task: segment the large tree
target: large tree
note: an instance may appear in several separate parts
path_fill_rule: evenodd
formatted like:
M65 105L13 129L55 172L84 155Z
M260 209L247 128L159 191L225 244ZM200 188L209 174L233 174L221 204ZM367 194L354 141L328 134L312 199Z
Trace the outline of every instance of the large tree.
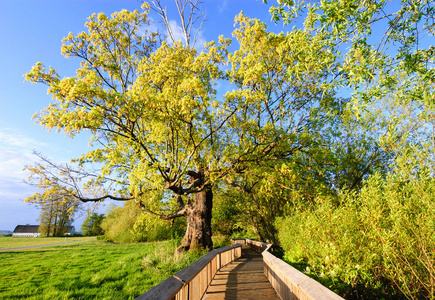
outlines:
M91 142L102 147L92 149L77 160L80 164L97 163L102 166L101 172L88 182L88 186L100 186L99 195L92 197L76 189L76 196L83 201L99 201L105 199L134 200L143 211L168 219L184 216L187 220L187 228L181 249L201 247L212 249L211 232L211 215L213 200L213 186L218 182L224 182L243 192L250 192L239 179L238 174L250 175L253 168L290 156L302 149L309 148L312 142L311 133L328 119L328 113L337 103L324 84L332 78L328 72L334 55L322 38L297 30L284 34L269 33L265 24L240 14L236 19L238 27L234 32L237 50L232 53L227 52L232 40L222 38L216 43L208 43L201 52L178 41L172 44L160 43L156 33L148 32L148 5L143 5L144 12L123 11L112 14L110 18L101 13L92 15L86 24L88 31L75 35L71 33L63 40L62 53L67 57L76 57L82 61L75 77L61 78L51 66L48 70L38 62L26 76L27 81L45 83L55 102L35 116L39 123L46 128L56 128L72 136L87 130L92 133ZM233 89L222 96L214 84L224 79ZM108 188L108 181L116 183L116 193ZM69 181L74 181L74 174L66 172ZM167 209L168 202L174 204L171 209ZM77 182L69 184L77 188Z

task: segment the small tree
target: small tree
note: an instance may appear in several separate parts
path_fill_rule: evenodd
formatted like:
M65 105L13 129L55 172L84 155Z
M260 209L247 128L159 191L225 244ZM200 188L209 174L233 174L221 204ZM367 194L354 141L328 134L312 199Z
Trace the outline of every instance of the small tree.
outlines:
M74 211L74 206L79 201L71 195L67 197L60 195L52 195L41 207L41 213L39 218L40 222L39 232L45 236L62 236L66 234L67 228L65 228L71 224Z
M84 236L95 236L102 235L104 232L101 226L102 223L105 217L104 214L101 214L93 213L88 215L86 219L81 226L81 230Z
M81 202L74 195L74 189L71 187L66 187L60 179L54 175L56 168L52 165L43 165L38 163L33 166L26 166L25 168L30 174L28 183L38 188L40 191L24 199L24 202L37 205L42 210L39 219L40 223L39 232L44 236L63 236L66 232L66 226L70 225L74 214L81 207ZM44 159L39 153L40 158Z

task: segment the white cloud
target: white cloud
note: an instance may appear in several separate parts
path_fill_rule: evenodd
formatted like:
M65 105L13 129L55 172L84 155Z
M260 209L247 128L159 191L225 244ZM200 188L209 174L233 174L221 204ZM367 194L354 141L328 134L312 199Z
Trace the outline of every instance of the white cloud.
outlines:
M30 153L22 153L14 151L6 151L0 150L0 165L1 163L0 172L0 180L5 180L7 181L20 179L21 182L26 177L25 173L23 169L25 165L33 164L37 157Z
M0 151L0 229L13 230L15 225L22 224L26 224L35 223L39 213L38 209L33 205L25 204L22 200L35 192L35 188L24 183L24 179L28 176L22 169L24 165L32 163L34 159L26 155L22 155L19 153Z
M48 146L46 144L28 136L18 130L10 128L0 128L0 150L9 151L29 151L29 149L34 149Z
M48 148L47 144L46 144L26 135L19 130L8 128L0 128L0 184L4 182L13 182L17 184L22 182L27 177L26 173L23 169L25 165L33 164L38 158L32 153L34 149ZM0 190L0 195L4 192L4 188Z
M40 159L33 153L34 148L43 151L57 149L55 152L65 153L62 150L65 144L57 145L49 145L27 135L24 132L17 129L5 128L0 128L0 230L13 230L17 224L38 224L37 219L40 212L36 206L24 203L23 199L31 195L38 190L34 187L29 185L24 182L30 174L22 169L26 165L32 165ZM73 223L79 231L80 224L83 220L83 216L77 215L78 220Z
M38 211L34 206L26 204L21 200L35 192L35 188L23 183L29 174L22 169L26 165L33 164L37 157L31 153L34 148L45 148L47 145L33 138L28 136L19 130L8 128L0 128L0 229L4 229L13 230L15 225L20 224L34 223L38 215Z

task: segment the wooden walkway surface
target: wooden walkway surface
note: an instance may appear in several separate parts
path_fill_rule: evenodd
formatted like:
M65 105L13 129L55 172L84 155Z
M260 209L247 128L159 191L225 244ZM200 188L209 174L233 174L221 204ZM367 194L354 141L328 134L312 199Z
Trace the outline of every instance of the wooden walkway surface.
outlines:
M247 248L242 248L242 255L240 258L219 270L208 288L206 293L202 299L276 299L280 299L264 274L263 258L261 254Z

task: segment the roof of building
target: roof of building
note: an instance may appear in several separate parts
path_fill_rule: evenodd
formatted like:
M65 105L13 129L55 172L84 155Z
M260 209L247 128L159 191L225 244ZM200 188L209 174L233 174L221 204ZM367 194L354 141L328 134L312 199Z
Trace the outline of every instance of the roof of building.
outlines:
M14 233L38 233L39 225L17 225L15 229L14 228Z
M39 227L39 225L17 225L14 231L14 233L38 233ZM71 232L71 230L75 227L73 226L66 226L67 232Z

